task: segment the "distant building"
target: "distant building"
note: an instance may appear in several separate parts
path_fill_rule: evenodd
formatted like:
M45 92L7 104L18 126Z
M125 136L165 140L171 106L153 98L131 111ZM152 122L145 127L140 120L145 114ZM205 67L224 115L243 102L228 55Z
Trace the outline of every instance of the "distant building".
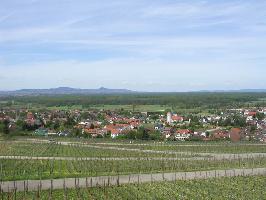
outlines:
M170 124L172 123L172 114L173 113L169 112L167 114L167 123Z
M170 124L174 123L175 122L179 123L184 121L184 118L183 117L176 114L171 114L173 113L169 112L167 114L167 123Z
M115 138L120 135L124 135L127 131L131 130L132 128L130 124L109 124L111 125L106 125L104 128L106 131L111 133L111 137L114 138Z
M171 119L172 119L172 122L183 122L184 120L185 119L181 116L176 115L178 114L174 114Z
M28 112L27 115L27 119L29 120L33 120L34 118L34 116L32 112Z

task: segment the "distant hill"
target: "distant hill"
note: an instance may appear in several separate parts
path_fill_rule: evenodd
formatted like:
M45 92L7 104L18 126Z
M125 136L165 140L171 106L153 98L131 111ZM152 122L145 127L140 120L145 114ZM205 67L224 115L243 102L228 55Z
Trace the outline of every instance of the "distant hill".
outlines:
M139 92L126 89L111 89L103 87L96 89L85 89L66 87L57 87L59 88L41 89L25 89L10 91L0 91L0 96L28 96L49 95L87 95L108 94L125 94L144 93L158 93L156 94L165 93L181 93L179 92ZM266 93L266 89L242 89L240 90L205 90L186 92L189 93L205 93L203 92L210 93Z
M57 87L59 88L41 89L24 89L12 91L0 91L0 96L20 96L39 95L62 95L67 94L65 95L74 94L81 95L100 94L128 94L136 92L134 91L133 91L125 89L110 89L102 87L98 89L84 89L65 87Z

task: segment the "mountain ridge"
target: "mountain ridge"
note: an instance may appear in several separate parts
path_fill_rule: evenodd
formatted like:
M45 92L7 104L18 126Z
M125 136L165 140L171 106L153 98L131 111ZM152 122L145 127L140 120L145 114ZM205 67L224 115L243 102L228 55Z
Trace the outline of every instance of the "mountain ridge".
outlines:
M111 89L103 87L101 87L97 89L86 89L67 87L56 87L58 88L40 89L24 89L9 91L0 91L0 95L4 96L7 95L21 96L34 95L51 95L78 94L82 94L86 95L93 94L124 94L135 93L135 91L133 91L126 89Z
M86 89L67 87L56 87L58 88L40 89L22 89L10 91L0 91L0 96L27 96L34 95L32 96L43 95L85 95L106 94L125 94L146 93L266 93L266 89L250 89L228 90L200 90L196 91L178 92L145 92L135 91L127 89L113 89L102 87L101 87L97 89Z

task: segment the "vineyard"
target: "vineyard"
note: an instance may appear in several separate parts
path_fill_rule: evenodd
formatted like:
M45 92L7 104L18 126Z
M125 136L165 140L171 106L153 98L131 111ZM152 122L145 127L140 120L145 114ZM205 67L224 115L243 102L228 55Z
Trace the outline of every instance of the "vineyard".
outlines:
M248 200L255 199L261 200L266 199L266 192L265 188L266 180L266 176L254 176L252 177L242 177L222 178L218 178L203 180L190 180L186 181L164 182L141 184L131 184L111 187L79 188L56 190L43 191L39 190L34 192L17 192L3 193L0 195L1 199L14 199L14 198L27 200L34 199L40 199L44 200L49 199L91 199L95 200L102 199L118 200L131 199L133 200L140 199L150 200L155 199L178 199L182 200L187 199L201 199L199 200L214 199L220 200L229 199L244 199Z
M9 142L3 143L3 141L0 145L0 156L30 156L35 157L33 156L42 157L61 157L59 156L68 157L93 157L97 158L116 157L160 157L171 156L163 152L159 153L147 153L140 151L137 152L133 151L127 151L115 150L109 149L108 151L104 149L97 148L91 147L87 145L81 144L75 144L69 143L69 145L65 145L58 143L40 143L34 144L36 143L16 142ZM181 157L185 156L186 157L197 156L197 154L176 154L176 156Z
M232 154L247 153L266 153L266 145L262 144L246 143L241 144L223 143L221 143L208 144L203 143L173 144L163 143L149 143L127 144L119 143L121 144L107 143L95 143L97 142L93 143L96 145L110 147L126 148L148 150L166 151L187 152L191 152L195 154L200 153L228 153Z
M215 196L219 191L211 188L218 188L233 181L230 186L223 187L223 195L230 195L229 188L233 185L236 191L230 199L236 199L241 198L243 194L249 187L258 192L257 195L263 195L262 186L266 184L265 176L249 176L252 175L258 175L265 172L266 162L265 145L259 144L227 144L221 143L207 145L203 145L198 143L170 144L143 143L133 144L123 142L119 143L101 143L89 140L79 142L75 141L19 141L14 141L0 142L0 167L1 195L2 199L45 199L49 198L58 199L170 199L165 197L176 197L173 199L193 199L197 193L193 190L199 189L201 193L199 197L204 200L208 192ZM76 181L86 177L86 182L85 186L88 186L88 179L92 181L92 177L112 177L117 179L114 186L98 185L98 182L91 182L91 186L87 188L76 186ZM181 173L182 181L177 178L173 178L174 182L165 182L164 178L156 180L164 182L154 182L152 178L147 181L151 183L142 183L146 175L155 176L159 174L163 176L168 173L174 173L168 177L176 176L176 173ZM226 170L247 170L247 174L243 171L239 175L246 175L251 177L220 178L216 174L216 170L221 170L227 177ZM119 177L129 177L134 175L139 177L137 183L131 184L119 184ZM183 177L184 173L195 173L194 178L202 178L202 174L206 173L207 180L199 180L189 181L187 176ZM32 182L35 180L39 181L34 189L27 189L25 183ZM47 180L49 190L41 190L41 183L46 184ZM71 187L67 187L62 183L66 180L70 183ZM207 170L209 174L215 171L215 175L207 176ZM53 180L61 182L53 186ZM256 174L256 169L260 169L263 171ZM222 199L231 197L219 195ZM24 183L20 188L16 184ZM59 190L53 189L56 185ZM244 184L246 180L249 184ZM20 192L21 188L24 192Z

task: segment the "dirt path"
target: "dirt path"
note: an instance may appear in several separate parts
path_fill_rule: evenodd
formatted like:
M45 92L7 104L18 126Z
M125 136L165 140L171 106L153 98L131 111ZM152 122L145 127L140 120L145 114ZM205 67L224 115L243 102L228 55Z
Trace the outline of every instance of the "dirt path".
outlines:
M76 178L57 179L51 180L42 180L8 181L0 183L0 187L3 192L7 192L16 189L16 191L36 191L41 188L42 190L57 189L72 188L81 187L79 188L102 186L113 186L122 184L137 183L157 182L162 181L188 180L195 179L204 179L222 177L245 176L262 175L266 175L266 168L256 168L252 169L241 169L219 170L208 171L186 172L168 173L146 174L120 175L122 176L102 176L98 177Z
M113 143L101 142L97 142L96 145L100 145L115 146L150 146L167 147L171 147L175 146L180 147L200 147L204 146L211 147L219 147L224 145L233 146L233 145L240 146L266 146L266 143L258 143L254 144L250 143L234 144L233 143L229 144L228 143L222 144L207 144L204 143L200 144L184 144L178 143L174 145L157 142L158 143L143 143L145 144L137 143L131 143L133 144L127 143Z

